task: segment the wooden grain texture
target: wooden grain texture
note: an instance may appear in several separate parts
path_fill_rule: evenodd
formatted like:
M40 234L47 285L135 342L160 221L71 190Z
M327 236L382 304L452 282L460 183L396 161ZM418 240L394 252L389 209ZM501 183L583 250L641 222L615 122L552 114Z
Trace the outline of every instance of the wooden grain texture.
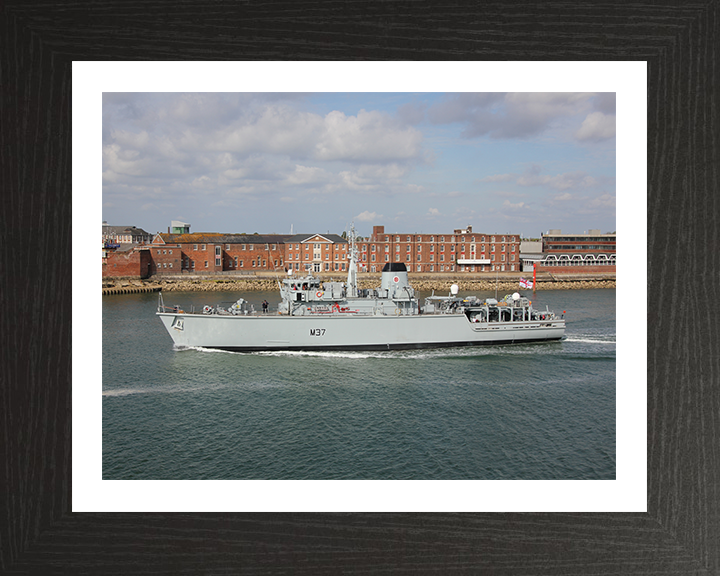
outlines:
M7 574L325 574L712 575L720 573L720 315L717 311L720 258L718 231L720 158L718 2L453 2L277 2L101 1L90 2L38 3L5 2L0 7L0 186L3 193L1 217L0 346L0 573ZM647 60L649 76L648 205L648 514L71 514L71 68L71 60L157 60L161 59L520 60Z

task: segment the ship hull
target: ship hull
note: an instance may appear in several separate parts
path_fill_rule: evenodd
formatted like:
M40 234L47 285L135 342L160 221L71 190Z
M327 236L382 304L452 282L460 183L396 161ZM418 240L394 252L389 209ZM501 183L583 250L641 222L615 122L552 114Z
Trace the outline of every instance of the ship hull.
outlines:
M391 350L503 344L560 340L564 334L564 320L516 322L471 323L464 314L400 316L354 316L337 314L301 316L268 315L238 316L157 313L177 347L199 347L241 352L293 350Z

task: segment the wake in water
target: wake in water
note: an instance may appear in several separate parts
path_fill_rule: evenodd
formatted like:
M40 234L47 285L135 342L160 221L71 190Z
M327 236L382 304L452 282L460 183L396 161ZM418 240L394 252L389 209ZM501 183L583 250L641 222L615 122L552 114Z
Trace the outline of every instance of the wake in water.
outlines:
M597 344L616 345L616 339L608 340L601 339L595 338L589 338L580 335L576 336L569 337L564 340L566 342L575 342Z

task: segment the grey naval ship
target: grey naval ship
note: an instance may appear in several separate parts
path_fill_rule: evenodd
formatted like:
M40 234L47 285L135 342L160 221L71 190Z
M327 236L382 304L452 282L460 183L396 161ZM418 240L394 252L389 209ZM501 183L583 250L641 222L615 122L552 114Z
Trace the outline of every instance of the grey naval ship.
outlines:
M206 306L201 310L185 311L176 306L165 307L161 293L157 314L177 347L198 347L241 352L295 350L388 350L518 343L561 340L565 331L565 319L548 310L535 310L530 300L516 292L501 299L494 298L460 297L457 284L452 284L448 296L428 296L421 307L409 280L404 263L387 263L382 270L381 285L376 289L357 289L357 253L353 231L351 235L350 260L347 282L325 282L311 275L296 277L291 271L279 282L281 301L275 310L259 311L242 298L228 307Z

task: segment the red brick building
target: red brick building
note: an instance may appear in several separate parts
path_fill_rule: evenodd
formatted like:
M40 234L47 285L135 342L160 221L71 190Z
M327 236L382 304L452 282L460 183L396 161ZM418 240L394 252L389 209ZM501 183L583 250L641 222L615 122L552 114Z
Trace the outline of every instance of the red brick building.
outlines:
M286 270L290 267L295 271L306 271L314 273L325 272L346 272L350 254L348 241L344 238L335 234L299 234L286 238L285 245L285 254Z
M562 234L560 230L551 230L546 234L541 235L542 247L542 259L537 262L537 271L542 271L562 273L573 273L616 272L616 233L601 234L599 230L591 230L586 234Z
M367 272L379 272L386 262L403 262L410 272L430 273L435 272L467 272L520 271L520 234L490 234L473 232L472 227L454 230L452 234L385 233L384 226L374 226L372 234L368 240L359 243L359 262Z
M279 270L285 267L285 241L291 235L258 235L210 233L169 234L159 233L154 238L150 247L152 258L151 274L212 273L232 271Z
M149 249L134 248L127 250L112 250L104 251L102 262L102 278L111 277L147 278L150 274L151 266L151 257Z

